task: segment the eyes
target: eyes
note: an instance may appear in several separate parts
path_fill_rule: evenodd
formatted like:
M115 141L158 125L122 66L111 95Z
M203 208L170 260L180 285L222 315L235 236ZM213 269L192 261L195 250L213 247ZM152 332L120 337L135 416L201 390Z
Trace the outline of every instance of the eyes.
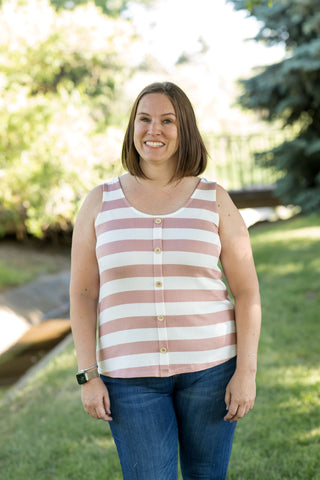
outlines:
M151 123L152 121L151 117L143 116L142 116L138 118L138 122L139 121L143 123ZM172 118L168 117L163 119L162 118L161 123L164 125L169 125L174 123L174 120Z

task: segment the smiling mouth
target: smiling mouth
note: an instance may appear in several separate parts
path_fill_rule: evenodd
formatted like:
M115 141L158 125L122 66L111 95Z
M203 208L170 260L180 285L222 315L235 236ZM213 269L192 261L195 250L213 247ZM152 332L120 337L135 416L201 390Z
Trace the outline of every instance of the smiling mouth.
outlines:
M164 146L164 143L160 142L147 141L144 143L148 146L153 147L160 147Z

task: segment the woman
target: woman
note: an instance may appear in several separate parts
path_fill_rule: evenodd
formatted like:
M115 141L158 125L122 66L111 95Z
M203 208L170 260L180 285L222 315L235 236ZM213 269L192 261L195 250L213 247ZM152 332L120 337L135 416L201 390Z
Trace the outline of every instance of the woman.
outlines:
M144 88L134 103L123 143L122 162L128 173L91 191L79 212L74 229L70 294L72 327L79 367L78 380L82 385L82 399L85 411L93 417L109 422L119 454L124 480L173 480L177 478L178 444L183 479L225 479L236 422L253 408L256 393L255 382L260 321L259 289L247 230L241 217L226 191L219 185L199 177L206 168L207 152L199 133L191 103L182 90L172 83L156 83ZM218 265L219 259L234 300L230 300ZM100 308L97 352L99 375L96 357L97 304Z

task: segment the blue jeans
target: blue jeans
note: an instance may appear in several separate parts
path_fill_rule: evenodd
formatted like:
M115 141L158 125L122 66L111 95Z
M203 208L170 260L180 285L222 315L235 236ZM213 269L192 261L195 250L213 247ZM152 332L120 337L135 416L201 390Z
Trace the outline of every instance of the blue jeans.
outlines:
M113 420L110 425L119 456L124 480L177 480L178 448L179 444L181 470L184 480L224 480L226 477L236 423L231 423L222 419L226 413L224 399L226 386L234 372L236 357L222 364L199 372L181 374L164 378L153 377L124 379L101 376L109 392Z

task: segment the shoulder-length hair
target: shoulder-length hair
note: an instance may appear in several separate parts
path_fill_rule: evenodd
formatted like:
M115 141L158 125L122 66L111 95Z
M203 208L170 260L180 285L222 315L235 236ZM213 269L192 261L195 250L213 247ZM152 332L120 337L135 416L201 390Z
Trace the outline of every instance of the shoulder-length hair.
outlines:
M153 94L158 93L166 95L172 103L177 117L177 123L179 144L178 151L178 159L175 171L171 180L178 179L188 176L197 176L204 172L207 164L208 154L197 125L195 114L190 101L187 96L180 87L170 82L157 82L147 86L140 92L133 105L130 116L122 147L122 165L128 172L134 176L142 178L147 178L140 166L140 158L134 144L134 124L139 103L142 97L148 94Z

